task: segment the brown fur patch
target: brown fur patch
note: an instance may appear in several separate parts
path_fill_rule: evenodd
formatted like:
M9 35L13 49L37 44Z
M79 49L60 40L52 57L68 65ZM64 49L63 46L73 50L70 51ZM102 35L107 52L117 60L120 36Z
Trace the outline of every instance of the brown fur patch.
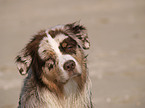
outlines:
M36 80L39 84L44 85L40 82L42 82L40 76L42 72L41 66L42 67L44 65L44 61L42 60L41 59L38 54L38 50L40 41L45 37L46 37L45 31L40 31L39 33L35 35L31 41L26 45L25 50L25 56L30 55L32 59L32 63L31 64L32 70Z
M65 25L66 31L67 31L69 35L73 35L79 39L80 42L81 40L82 44L83 45L81 45L83 49L86 49L84 50L89 49L90 45L90 43L88 39L88 36L86 28L82 25L75 23L71 23L73 24L69 24Z
M59 83L55 80L48 80L48 78L44 75L46 74L42 74L42 80L45 85L46 83L46 85L50 91L50 92L54 93L57 97L62 98L64 96L63 93L63 84L61 83Z
M76 50L77 42L70 37L66 39L61 43L60 44L59 48L62 53L67 54L76 54Z

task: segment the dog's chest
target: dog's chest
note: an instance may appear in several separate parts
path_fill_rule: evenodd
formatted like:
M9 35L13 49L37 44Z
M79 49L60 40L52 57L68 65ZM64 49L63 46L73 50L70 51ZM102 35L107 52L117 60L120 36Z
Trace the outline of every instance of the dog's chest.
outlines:
M65 85L64 90L65 95L63 99L59 99L53 94L47 91L44 91L42 97L43 101L46 101L43 103L45 103L43 107L46 108L50 108L48 107L53 108L84 108L84 104L86 99L85 98L83 94L80 94L77 88L77 83L72 80L71 80Z

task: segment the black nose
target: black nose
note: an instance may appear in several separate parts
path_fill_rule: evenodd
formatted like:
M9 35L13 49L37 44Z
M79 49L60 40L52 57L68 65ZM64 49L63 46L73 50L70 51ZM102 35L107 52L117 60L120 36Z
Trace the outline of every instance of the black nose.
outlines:
M72 60L68 60L70 61L65 62L63 67L64 69L65 70L70 71L74 70L76 65L74 61Z

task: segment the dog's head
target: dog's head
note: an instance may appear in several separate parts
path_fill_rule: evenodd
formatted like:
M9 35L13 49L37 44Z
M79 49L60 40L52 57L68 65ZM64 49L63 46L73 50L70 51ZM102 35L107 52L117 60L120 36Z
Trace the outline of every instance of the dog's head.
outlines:
M64 83L68 81L70 78L81 75L83 70L83 67L85 67L85 56L83 50L85 49L89 49L90 44L88 38L85 27L79 24L73 23L69 24L56 26L45 31L40 32L36 35L33 38L26 46L16 58L16 61L19 72L23 75L26 74L31 67L33 73L36 77L37 78L42 80L43 78L43 81L48 80L60 82Z

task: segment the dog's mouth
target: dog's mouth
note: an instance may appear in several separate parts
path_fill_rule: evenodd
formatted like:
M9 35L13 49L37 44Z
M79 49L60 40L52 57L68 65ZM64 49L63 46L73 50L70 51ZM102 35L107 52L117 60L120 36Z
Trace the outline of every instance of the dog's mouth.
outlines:
M61 83L65 84L70 80L77 77L81 76L81 74L73 70L74 71L70 71L68 72L69 74L69 78L63 82Z
M81 75L81 74L76 71L76 69L68 72L70 79Z
M77 77L81 76L81 73L79 73L76 71L70 71L68 72L69 74L69 78L65 79L61 79L61 81L60 82L65 85L65 84L69 82L69 80L70 80Z

